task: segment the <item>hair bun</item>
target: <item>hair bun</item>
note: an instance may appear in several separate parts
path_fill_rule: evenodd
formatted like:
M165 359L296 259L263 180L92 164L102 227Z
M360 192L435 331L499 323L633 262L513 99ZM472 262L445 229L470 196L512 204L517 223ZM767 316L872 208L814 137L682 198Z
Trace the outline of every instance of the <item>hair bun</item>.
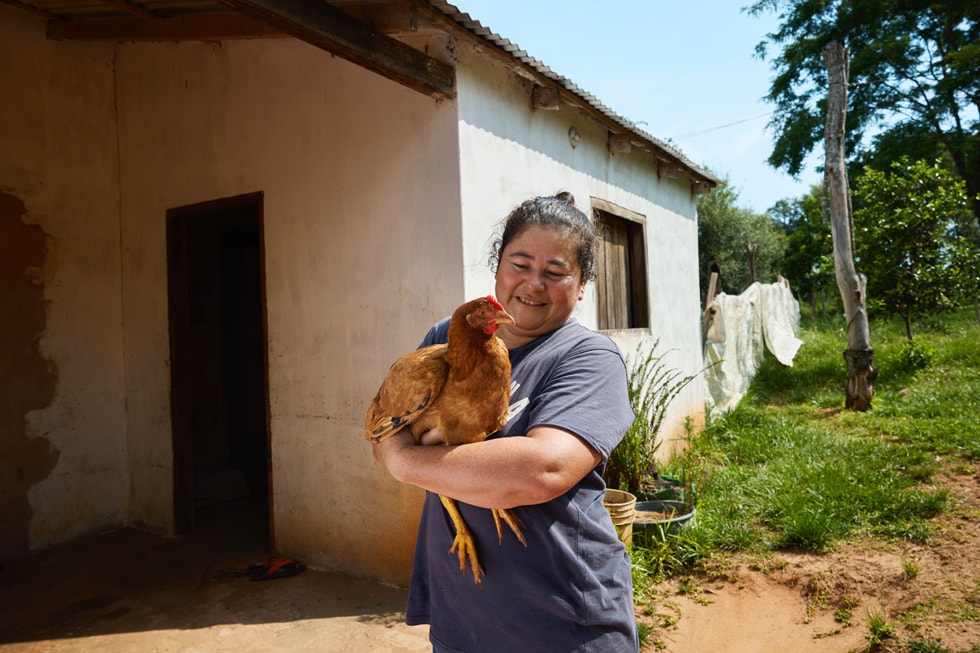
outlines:
M570 192L566 191L560 191L553 196L554 200L555 199L563 201L575 207L575 198Z

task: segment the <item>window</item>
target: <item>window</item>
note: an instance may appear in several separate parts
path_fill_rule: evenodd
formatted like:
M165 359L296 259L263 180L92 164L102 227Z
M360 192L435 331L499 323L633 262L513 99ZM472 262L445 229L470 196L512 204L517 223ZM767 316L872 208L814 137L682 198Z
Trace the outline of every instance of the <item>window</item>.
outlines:
M649 314L647 288L645 222L645 217L604 201L593 198L592 205L600 230L600 244L596 262L596 289L598 300L598 325L601 330L649 328Z

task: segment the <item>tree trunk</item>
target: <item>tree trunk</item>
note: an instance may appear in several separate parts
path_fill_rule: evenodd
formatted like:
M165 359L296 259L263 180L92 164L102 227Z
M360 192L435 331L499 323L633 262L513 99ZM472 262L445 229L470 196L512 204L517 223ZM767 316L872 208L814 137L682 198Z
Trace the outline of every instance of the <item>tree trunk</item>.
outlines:
M750 243L745 246L746 248L749 270L749 285L755 283L756 279L756 264L759 245Z
M843 303L847 320L848 346L843 354L847 365L847 378L845 386L845 407L865 412L871 408L873 396L873 384L878 372L873 366L873 350L871 346L866 305L866 277L856 272L854 265L850 198L845 160L845 125L849 60L849 50L838 40L824 46L823 55L828 74L828 90L825 132L825 185L832 232L836 279Z

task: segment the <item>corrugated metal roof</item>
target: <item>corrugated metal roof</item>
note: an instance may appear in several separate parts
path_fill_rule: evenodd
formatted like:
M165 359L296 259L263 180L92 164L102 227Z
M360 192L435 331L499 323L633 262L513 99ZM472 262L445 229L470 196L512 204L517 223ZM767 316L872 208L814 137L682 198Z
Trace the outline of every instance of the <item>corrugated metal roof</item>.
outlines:
M711 182L720 183L719 179L691 161L680 151L637 127L636 124L618 115L592 94L582 89L569 79L555 72L548 66L531 56L516 44L498 34L445 0L425 0L432 6L469 31L506 52L541 75L555 82L571 93L577 96L618 125L672 157L696 174Z

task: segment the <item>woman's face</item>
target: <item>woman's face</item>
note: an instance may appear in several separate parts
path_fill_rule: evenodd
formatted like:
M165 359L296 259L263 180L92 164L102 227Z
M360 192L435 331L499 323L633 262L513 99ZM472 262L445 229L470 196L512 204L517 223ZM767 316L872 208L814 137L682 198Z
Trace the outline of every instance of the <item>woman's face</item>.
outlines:
M539 227L529 227L512 240L501 252L499 266L496 273L496 297L516 322L512 325L504 324L498 334L510 348L525 344L557 328L566 322L571 315L576 303L584 297L585 283L580 280L580 266L576 256L576 248L561 232Z

